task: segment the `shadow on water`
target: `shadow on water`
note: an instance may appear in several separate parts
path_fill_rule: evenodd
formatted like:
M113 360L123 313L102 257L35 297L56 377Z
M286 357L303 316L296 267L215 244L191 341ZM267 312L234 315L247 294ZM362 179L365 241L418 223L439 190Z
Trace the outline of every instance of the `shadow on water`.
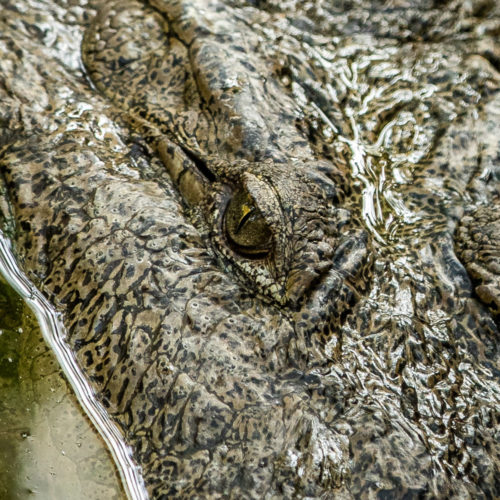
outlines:
M16 293L0 277L0 498L7 500L34 498L61 500L66 498L69 490L73 499L125 499L119 479L107 450L80 409L63 376L54 356L43 340L35 318Z

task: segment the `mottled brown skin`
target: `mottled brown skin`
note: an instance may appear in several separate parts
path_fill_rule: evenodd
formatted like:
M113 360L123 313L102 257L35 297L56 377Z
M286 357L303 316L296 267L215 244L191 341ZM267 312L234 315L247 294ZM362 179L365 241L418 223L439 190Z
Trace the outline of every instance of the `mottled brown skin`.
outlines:
M456 243L458 254L463 262L475 285L475 291L480 300L489 307L498 322L500 318L500 204L496 204L486 207L481 207L461 219L457 232Z
M149 135L184 197L199 213L205 224L210 243L225 267L234 275L244 279L246 284L283 305L296 306L312 285L328 272L354 285L366 258L367 235L359 228L352 227L350 213L338 205L343 196L340 172L332 164L316 160L304 134L299 133L294 123L301 111L273 80L266 81L257 69L260 61L251 55L251 45L258 45L259 37L243 36L224 23L224 17L212 12L212 23L219 23L217 32L206 29L208 20L198 17L197 6L188 2L151 2L152 6L133 1L109 3L99 13L83 42L82 57L93 83L121 109L126 109L129 119ZM227 225L231 211L247 224L241 224L241 237L232 237Z
M362 5L311 24L303 10L283 16L278 4L259 9L188 1L143 3L122 2L136 14L113 15L114 4L105 6L85 35L84 60L103 97L45 41L22 27L51 20L52 11L4 13L9 46L1 45L0 72L0 161L4 182L3 212L14 214L16 251L28 274L64 313L69 343L92 386L133 449L152 498L498 498L499 460L498 409L500 401L498 331L490 313L475 297L468 275L453 251L453 233L474 183L487 185L486 193L495 192L496 179L484 180L477 164L495 159L495 147L485 155L495 127L498 99L494 68L474 47L474 31L459 28L468 14L448 9L457 22L445 24L444 39L421 42L413 14ZM267 221L274 216L272 261L283 260L281 290L295 289L290 274L306 254L306 267L319 275L296 289L297 301L281 300L255 279L264 268L259 259L241 260L234 246L266 247ZM379 197L383 219L362 217L364 188L370 188L370 171L361 171L359 149L372 171L385 171L388 195ZM116 33L149 56L127 64L132 79L123 84ZM245 204L260 207L243 238L232 234ZM417 10L429 33L440 31L433 21L443 8ZM169 84L159 92L156 65L137 73L144 61L164 67ZM301 228L316 228L325 240L326 267L318 257L323 244ZM365 19L369 7L370 30L358 37L354 19ZM332 41L320 33L331 19L339 38ZM159 57L151 59L148 42L166 39L170 45L155 46ZM226 219L217 205L226 194L231 215ZM279 235L291 235L291 254L286 240L279 247ZM265 196L270 185L280 208ZM347 218L347 238L343 241L342 214ZM192 57L180 41L192 40ZM91 21L83 15L80 35ZM109 38L100 47L95 35Z

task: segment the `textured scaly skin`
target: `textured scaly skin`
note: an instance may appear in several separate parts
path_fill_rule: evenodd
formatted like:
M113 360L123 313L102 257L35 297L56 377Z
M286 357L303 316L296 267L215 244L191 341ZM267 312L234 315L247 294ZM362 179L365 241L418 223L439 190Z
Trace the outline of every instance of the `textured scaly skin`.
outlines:
M7 195L16 221L15 248L28 274L64 312L69 342L87 377L132 446L153 498L222 497L244 498L301 497L345 498L375 495L498 497L498 354L496 326L488 312L474 298L468 276L453 253L452 235L457 217L455 192L464 192L481 152L481 123L474 112L466 113L436 136L435 147L422 156L411 183L403 186L404 200L419 216L415 225L402 227L393 246L375 247L370 285L366 291L366 275L335 275L332 263L304 288L294 304L280 303L253 281L252 269L235 272L235 256L223 253L223 240L215 241L214 226L198 210L211 206L195 192L192 196L175 173L194 168L185 149L200 157L231 188L246 173L261 175L281 193L292 188L306 228L306 208L332 215L342 210L351 186L341 184L336 165L343 160L316 138L313 123L307 140L282 114L284 136L274 141L256 125L259 112L277 131L275 113L267 113L262 104L278 85L256 55L246 54L269 83L264 94L257 91L249 105L233 95L212 102L204 134L184 133L190 123L178 108L171 108L172 120L163 120L171 99L155 113L146 99L145 117L137 117L128 95L144 98L140 81L132 80L119 109L147 137L155 152L129 134L119 117L74 68L68 68L41 39L30 39L6 10L11 47L3 47L0 62L2 127L0 161ZM210 127L228 125L215 114L235 113L238 132L217 145ZM450 88L449 103L458 87L453 60L435 79L437 88ZM155 16L167 19L173 7L189 9L194 3L157 3ZM243 149L243 157L236 156L249 129L265 148ZM370 19L370 28L386 37L383 11ZM349 267L349 257L360 245L341 248L337 264ZM326 187L339 193L334 203L318 207ZM284 175L291 157L304 167L300 174ZM299 61L293 79L307 78L308 60ZM233 26L236 10L224 9L217 14ZM422 98L422 106L439 105L440 93ZM201 91L183 87L188 80L182 78L180 89L194 99ZM293 210L284 203L280 208L291 223L295 223ZM393 146L405 151L406 128ZM395 29L412 22L399 12ZM285 96L275 104L293 114ZM430 191L441 181L443 200ZM208 76L205 65L185 66ZM413 114L417 124L426 114L417 107ZM174 184L191 209L182 208ZM211 14L192 8L190 18ZM334 256L338 249L335 237L328 243ZM214 69L223 71L224 58L218 58ZM431 22L437 11L420 15ZM22 19L37 24L28 11ZM215 88L207 84L205 91L215 96ZM198 103L196 118L206 112ZM186 26L177 37L190 36ZM341 131L350 126L338 118ZM320 222L326 232L331 221ZM244 80L256 77L250 69ZM292 268L301 259L290 258Z

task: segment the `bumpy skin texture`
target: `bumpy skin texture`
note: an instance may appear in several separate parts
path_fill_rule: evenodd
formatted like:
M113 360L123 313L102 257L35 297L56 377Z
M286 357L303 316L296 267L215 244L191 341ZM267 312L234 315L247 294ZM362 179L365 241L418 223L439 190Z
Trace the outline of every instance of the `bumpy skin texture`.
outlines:
M456 244L459 255L475 284L475 291L477 295L491 310L498 322L500 318L500 203L487 207L481 207L460 220L460 225L457 231Z
M300 134L294 124L301 112L274 80L266 80L257 69L261 63L251 52L259 43L259 37L247 33L243 36L228 25L223 13L211 12L208 18L201 17L196 5L188 2L152 2L158 9L133 1L109 3L102 9L85 35L82 51L83 61L94 84L120 108L127 110L130 119L146 128L183 195L199 209L207 227L214 250L231 273L244 279L247 284L284 305L297 305L312 284L329 270L347 283L355 282L366 256L366 233L349 227L350 213L337 205L343 196L340 172L330 163L316 161L304 134ZM231 248L224 230L226 208L235 193L247 192L272 232L269 256L247 258Z
M456 22L432 24L442 9L419 5L419 19L447 40L431 39L419 45L413 14L364 5L329 18L318 4L319 22L313 24L302 9L286 17L274 2L255 7L186 0L182 2L128 2L104 5L95 22L82 13L75 45L59 54L41 31L26 26L53 25L59 9L18 12L14 4L2 13L7 35L1 46L0 163L4 180L2 209L17 224L13 238L19 258L30 277L65 314L69 344L100 399L117 422L143 471L151 498L451 498L498 498L499 457L498 410L500 400L498 330L489 312L475 299L468 275L454 254L452 235L472 185L486 185L488 194L496 187L476 170L479 162L495 161L496 148L489 152L498 106L496 74L470 29L460 29L469 14L449 8ZM279 234L292 235L282 286L303 257L317 276L298 289L297 301L280 301L254 279L262 270L262 262L244 266L220 230L217 202L225 194L230 199L244 182L263 216L276 216L276 207L261 193L277 192L281 224L273 228L275 251ZM104 97L86 81L71 53L77 51L85 27L84 58L91 77ZM319 269L321 242L306 231L325 237L327 265ZM370 7L369 30L357 37L358 30ZM377 211L368 211L367 194L374 191ZM321 34L330 20L339 39ZM373 265L366 267L365 248L369 248ZM347 237L342 245L344 213ZM487 19L478 32L488 33ZM140 55L131 63L133 49Z

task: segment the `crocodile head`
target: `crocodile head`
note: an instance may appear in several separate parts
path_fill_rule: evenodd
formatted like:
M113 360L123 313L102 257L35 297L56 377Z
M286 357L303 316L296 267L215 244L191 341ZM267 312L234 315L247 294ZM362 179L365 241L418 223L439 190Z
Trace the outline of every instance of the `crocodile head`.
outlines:
M271 87L261 76L265 62L238 48L240 41L223 19L215 32L209 27L210 19L199 17L191 4L157 4L157 9L133 1L125 3L110 3L101 10L85 35L82 55L88 73L96 87L122 110L130 121L149 139L162 158L168 171L188 205L195 208L201 232L205 233L223 268L250 288L279 304L294 307L330 272L356 289L356 280L363 281L365 274L361 271L366 261L367 234L360 226L352 225L351 214L342 204L347 179L334 164L316 159L304 136L293 123L300 115L296 105L279 85Z
M497 496L498 331L490 315L475 298L466 273L454 254L451 236L470 179L481 158L481 130L477 102L488 101L489 71L480 60L477 72L466 65L470 47L438 42L418 46L414 19L431 20L443 10L369 9L367 4L330 18L317 5L318 29L346 29L341 39L316 37L314 25L299 8L301 18L288 21L278 2L268 3L270 13L248 6L231 8L217 2L156 1L107 3L90 27L86 10L80 22L52 23L62 13L58 6L20 13L13 4L1 14L10 43L0 41L2 210L13 215L15 251L29 276L64 313L68 342L86 378L134 451L152 498L221 497L338 497ZM67 51L41 30L25 30L42 19L67 41ZM375 192L381 205L360 222L364 199ZM84 33L83 58L93 86L81 72L75 28ZM374 262L368 278L363 271L368 248ZM318 139L325 121L331 134ZM491 124L494 106L482 118ZM369 28L382 36L367 36L363 28Z

